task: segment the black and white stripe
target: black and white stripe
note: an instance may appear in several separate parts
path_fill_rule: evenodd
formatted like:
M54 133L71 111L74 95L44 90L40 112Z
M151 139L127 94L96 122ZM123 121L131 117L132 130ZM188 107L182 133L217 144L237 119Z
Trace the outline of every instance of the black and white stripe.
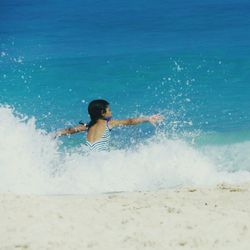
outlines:
M105 129L104 133L101 138L97 141L93 143L91 143L87 140L86 139L86 144L88 147L90 151L107 151L109 150L110 138L110 130L108 126L108 123Z

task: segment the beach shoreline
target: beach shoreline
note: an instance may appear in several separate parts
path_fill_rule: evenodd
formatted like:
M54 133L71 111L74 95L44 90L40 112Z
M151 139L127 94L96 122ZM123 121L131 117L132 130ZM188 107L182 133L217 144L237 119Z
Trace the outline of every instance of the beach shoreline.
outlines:
M211 188L192 187L180 188L150 192L112 193L96 195L59 195L47 196L0 194L0 250L19 249L100 249L211 249L227 249L248 250L250 243L250 182L238 185L221 184Z

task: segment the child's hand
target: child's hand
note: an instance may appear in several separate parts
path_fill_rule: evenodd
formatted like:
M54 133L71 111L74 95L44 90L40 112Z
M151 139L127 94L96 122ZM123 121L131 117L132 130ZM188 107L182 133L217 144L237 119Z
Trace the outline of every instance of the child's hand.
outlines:
M164 120L164 116L157 114L155 115L153 115L148 117L148 121L153 125L157 125L155 124L162 122Z
M50 133L51 138L54 139L55 139L60 136L60 135L59 131L55 132Z

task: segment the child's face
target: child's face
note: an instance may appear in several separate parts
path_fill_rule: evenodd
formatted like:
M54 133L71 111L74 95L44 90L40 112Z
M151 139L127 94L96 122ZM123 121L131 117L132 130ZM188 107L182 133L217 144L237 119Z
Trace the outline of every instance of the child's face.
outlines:
M112 113L109 106L106 108L106 112L102 115L104 115L104 117L111 117L112 115Z

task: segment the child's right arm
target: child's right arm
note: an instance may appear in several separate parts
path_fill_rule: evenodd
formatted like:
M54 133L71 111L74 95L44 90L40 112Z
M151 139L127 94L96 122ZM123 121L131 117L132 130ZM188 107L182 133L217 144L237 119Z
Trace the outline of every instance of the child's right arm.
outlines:
M136 125L142 123L149 122L154 125L157 123L161 122L164 118L163 116L156 114L158 115L154 115L146 117L131 118L123 120L112 120L109 122L110 126L110 127L121 126Z
M87 130L87 126L85 123L84 125L83 124L73 127L61 130L56 132L56 136L55 137L63 136L71 134L73 134L85 131Z

